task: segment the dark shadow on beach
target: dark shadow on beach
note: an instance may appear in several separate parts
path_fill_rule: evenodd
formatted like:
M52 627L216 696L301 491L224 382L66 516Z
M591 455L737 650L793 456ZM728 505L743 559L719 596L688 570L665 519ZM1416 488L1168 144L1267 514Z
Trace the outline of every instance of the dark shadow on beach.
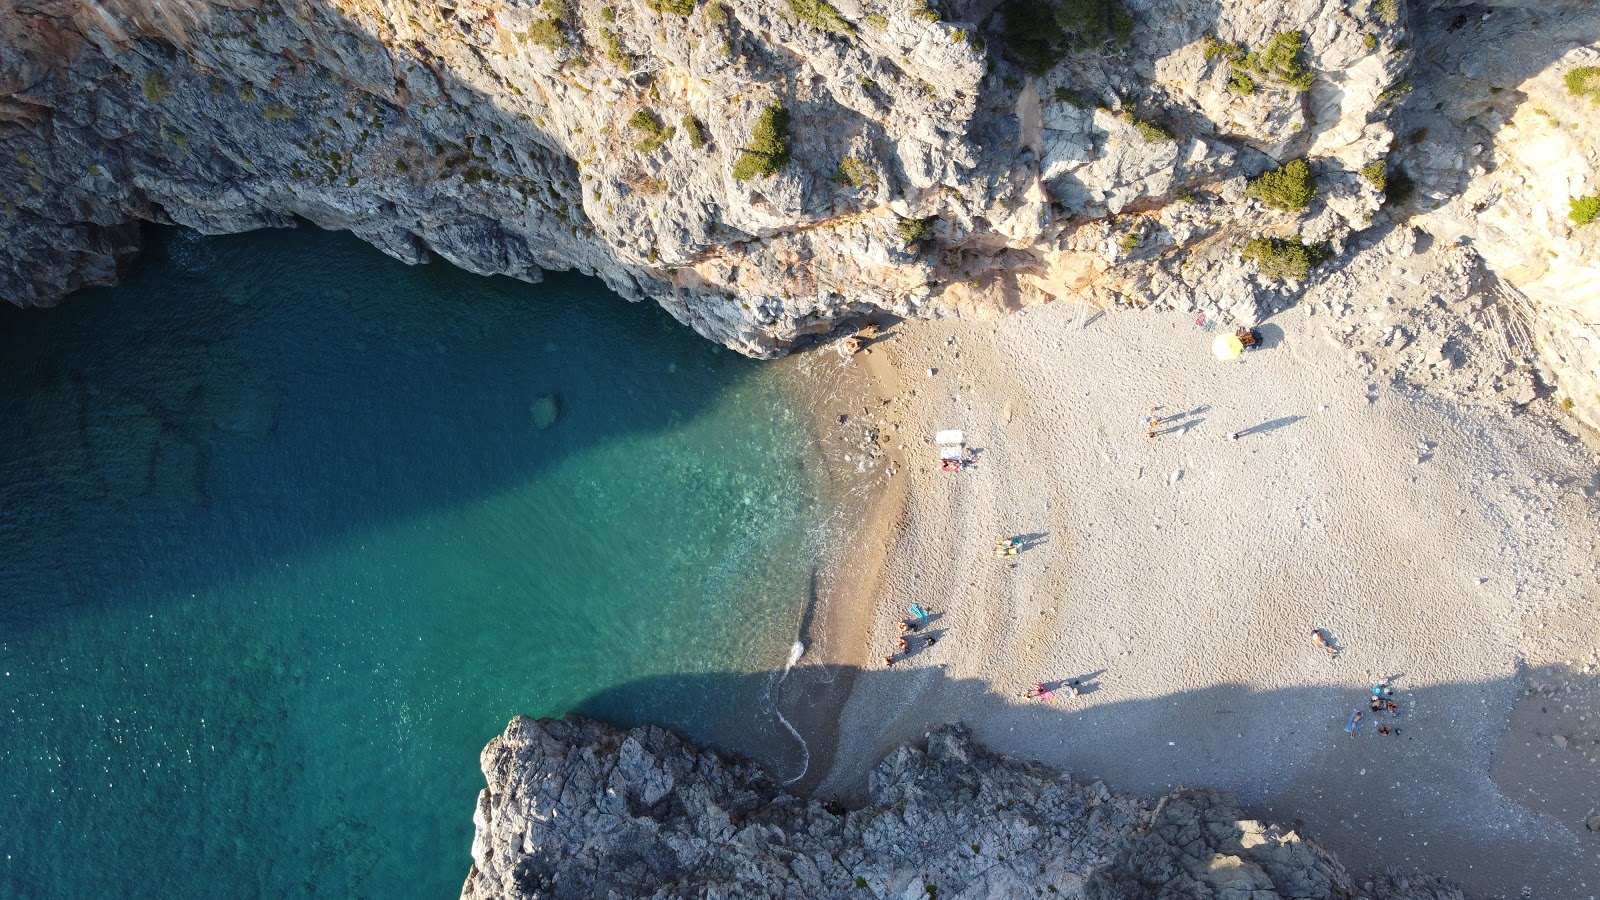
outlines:
M1094 689L1115 671L1076 676L1088 687L1077 700L1058 692L1054 703L1027 699L979 680L947 678L940 668L849 670L855 685L852 706L864 700L883 706L866 733L841 734L837 697L819 703L810 685L838 683L839 669L802 665L780 680L780 673L683 675L646 678L589 698L574 711L622 726L661 724L720 751L754 759L782 780L793 779L808 756L808 771L790 789L854 807L867 804L866 769L901 744L919 744L929 727L950 721L967 724L979 741L1006 755L1035 759L1083 781L1104 780L1111 788L1153 798L1179 786L1229 789L1256 816L1294 828L1334 851L1358 877L1391 867L1445 874L1464 885L1472 896L1511 894L1530 884L1538 896L1576 896L1580 883L1593 884L1600 874L1582 818L1556 819L1512 804L1488 774L1506 719L1529 683L1594 678L1564 669L1539 670L1483 683L1433 685L1412 689L1397 683L1400 716L1367 722L1353 739L1343 730L1352 710L1366 708L1364 689L1317 685L1261 691L1230 683L1138 701L1096 702ZM716 708L716 697L748 693L751 679L769 685L776 703L807 740L805 751L767 709L758 715ZM1569 791L1600 791L1600 778L1575 754ZM715 712L710 720L659 715L658 709L682 710L699 704ZM1375 733L1383 721L1401 729L1398 736ZM849 771L823 772L836 762Z

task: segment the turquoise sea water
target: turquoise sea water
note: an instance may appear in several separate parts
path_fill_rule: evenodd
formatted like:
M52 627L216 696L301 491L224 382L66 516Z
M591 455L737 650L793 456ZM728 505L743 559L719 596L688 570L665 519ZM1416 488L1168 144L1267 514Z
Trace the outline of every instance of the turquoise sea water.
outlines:
M599 693L627 699L585 709L669 724L797 774L801 753L763 696L628 695L627 684L652 675L781 670L800 618L821 515L820 476L779 372L708 344L652 306L624 304L595 280L561 275L540 286L476 277L440 264L406 268L349 238L308 228L221 238L162 231L120 287L82 292L54 311L0 311L0 816L0 896L454 897L468 866L480 748L515 714L560 715Z

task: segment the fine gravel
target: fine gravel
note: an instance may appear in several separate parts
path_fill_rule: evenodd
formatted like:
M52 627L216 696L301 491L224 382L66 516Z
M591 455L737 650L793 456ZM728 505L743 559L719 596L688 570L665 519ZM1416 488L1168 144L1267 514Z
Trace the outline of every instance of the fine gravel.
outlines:
M1494 759L1501 743L1532 748L1539 714L1525 710L1549 686L1594 684L1597 497L1594 452L1537 404L1533 413L1465 406L1369 380L1297 309L1262 324L1263 346L1228 364L1211 355L1213 335L1188 316L1150 312L1102 314L1057 302L988 321L909 322L845 364L890 369L871 396L820 418L838 423L824 450L892 479L891 527L862 552L879 560L869 622L856 613L850 626L868 673L882 669L911 603L933 609L936 645L896 656L893 678L858 678L839 720L839 745L819 794L860 798L871 765L940 722L963 721L985 745L1148 796L1182 785L1227 789L1265 816L1303 822L1309 833L1360 871L1392 866L1445 873L1475 895L1582 897L1600 893L1600 835L1583 826L1592 804L1569 802L1559 811L1534 800L1526 767L1547 764L1541 753ZM1399 736L1378 736L1372 714L1352 739L1343 726L1382 679L1397 691ZM933 433L946 427L964 429L976 463L959 475L938 471ZM1021 696L1032 683L1083 678L1083 695L1047 703ZM1595 741L1565 742L1574 770L1594 779ZM995 541L1020 536L1026 548L1012 561L995 558ZM1320 628L1343 650L1332 661L1309 639ZM821 627L852 620L829 609ZM1162 422L1148 437L1150 409Z

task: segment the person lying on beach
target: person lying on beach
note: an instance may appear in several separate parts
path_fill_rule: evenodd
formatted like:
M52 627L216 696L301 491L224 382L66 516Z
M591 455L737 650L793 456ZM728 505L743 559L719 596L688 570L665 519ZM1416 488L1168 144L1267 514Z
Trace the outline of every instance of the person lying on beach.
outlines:
M898 629L900 634L903 635L912 629L910 625L902 619L898 624Z
M1393 730L1388 724L1380 724L1376 730L1377 734L1381 736L1390 736L1393 734Z
M895 660L894 656L890 655L884 657L884 664L886 668L891 668L894 664Z
M1358 710L1354 711L1350 720L1345 729L1352 739L1354 739L1364 717L1363 713Z
M1379 696L1375 695L1370 699L1369 706L1370 710L1377 713L1382 713L1385 709L1385 701Z
M1311 638L1314 644L1325 651L1330 659L1336 659L1340 651L1330 643L1327 640L1320 629L1314 629L1311 633Z
M903 637L897 640L897 649L903 653L907 651L909 646L906 638Z
M1385 710L1390 716L1397 717L1399 712L1399 707L1397 702L1391 699L1383 701Z

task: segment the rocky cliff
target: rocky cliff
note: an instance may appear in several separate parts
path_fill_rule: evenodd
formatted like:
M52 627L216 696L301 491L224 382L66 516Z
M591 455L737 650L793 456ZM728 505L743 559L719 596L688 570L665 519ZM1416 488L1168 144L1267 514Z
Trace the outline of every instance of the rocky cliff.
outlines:
M468 900L512 898L896 898L1187 898L1225 900L1356 898L1364 900L1461 900L1461 892L1439 878L1390 872L1361 880L1292 830L1245 819L1229 796L1181 789L1153 803L1112 793L1099 783L1085 785L1040 766L996 757L948 725L928 735L926 749L903 748L872 771L868 806L850 811L787 794L760 768L689 746L671 733L651 726L626 732L584 719L534 721L520 716L482 752L482 767L489 784L478 800L472 868L461 895Z
M1184 309L1251 323L1342 270L1409 214L1465 205L1469 214L1425 224L1445 238L1472 233L1491 274L1526 303L1501 303L1529 335L1529 359L1502 359L1506 370L1543 364L1590 422L1600 422L1598 292L1587 275L1594 237L1565 221L1563 204L1593 177L1582 97L1530 108L1585 57L1595 15L1581 4L1495 3L1532 35L1523 54L1483 54L1478 14L1447 0L1409 8L1396 0L496 0L3 0L0 12L0 295L18 304L48 304L81 285L109 280L137 245L136 221L176 222L211 234L305 221L354 232L393 256L419 262L435 254L470 270L536 280L545 268L596 273L628 298L653 298L708 337L751 355L773 355L862 314L979 315L1053 298ZM1420 210L1384 187L1388 170L1407 171L1421 184ZM1363 275L1343 300L1380 290Z

